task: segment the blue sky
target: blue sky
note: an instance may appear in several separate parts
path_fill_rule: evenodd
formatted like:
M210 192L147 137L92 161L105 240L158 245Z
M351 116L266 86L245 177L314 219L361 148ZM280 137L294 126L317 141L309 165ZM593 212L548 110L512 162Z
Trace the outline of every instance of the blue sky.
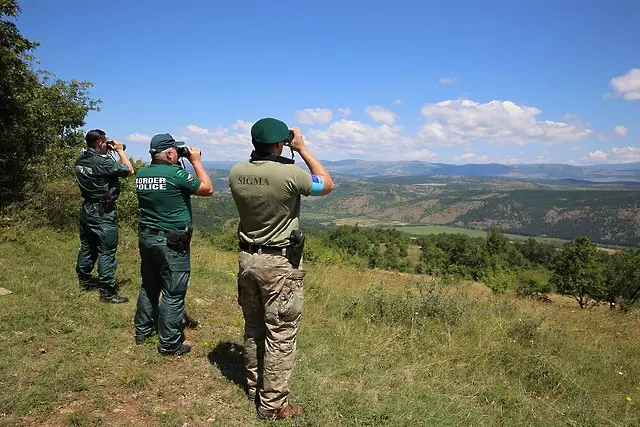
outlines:
M322 159L422 160L449 163L529 163L552 162L583 164L640 161L640 1L631 0L609 1L394 1L211 1L115 0L110 2L22 0L18 26L26 37L42 42L36 53L41 67L64 79L89 80L95 85L90 95L103 101L100 112L90 112L85 129L102 128L111 136L127 143L129 154L146 160L150 136L165 131L203 149L205 160L237 160L246 158L251 149L249 131L251 124L262 117L276 117L301 128L311 150Z

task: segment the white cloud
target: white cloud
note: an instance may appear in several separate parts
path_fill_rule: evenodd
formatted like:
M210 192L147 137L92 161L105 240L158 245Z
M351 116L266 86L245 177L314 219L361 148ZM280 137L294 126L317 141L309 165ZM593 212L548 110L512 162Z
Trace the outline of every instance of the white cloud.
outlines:
M375 121L383 123L387 125L393 125L397 117L396 113L381 106L367 106L364 111L368 115Z
M201 147L205 153L207 159L212 160L235 160L239 158L247 157L252 149L251 138L249 130L251 125L250 122L238 120L229 128L223 127L217 127L212 129L204 128L192 124L187 126L182 130L188 140L193 141L196 146L203 144Z
M317 156L324 156L329 155L333 158L346 158L358 155L367 154L367 158L386 159L399 158L402 150L406 151L414 147L414 138L400 134L403 127L384 125L377 126L351 120L342 119L333 123L326 129L311 129L306 132L305 138L313 150L319 150Z
M421 110L425 121L420 130L418 137L428 145L439 146L451 146L466 145L473 141L489 143L515 144L520 145L537 142L550 144L579 141L592 135L593 131L581 122L569 123L546 120L537 120L542 111L533 107L521 106L509 101L494 100L483 104L470 100L463 99L459 100L448 100L432 104L425 104Z
M406 153L404 156L405 159L411 160L432 161L438 158L438 154L431 151L427 149L423 149L421 150L411 151Z
M295 120L300 123L312 125L313 124L327 124L331 122L333 115L332 111L329 109L316 108L312 109L297 110L295 113Z
M610 86L615 90L617 95L629 100L640 100L640 68L633 68L624 75L613 78L610 82Z
M199 127L195 125L187 125L186 127L186 131L191 135L195 135L202 136L210 134L208 129Z
M396 99L392 102L396 105L401 105L403 102L403 100L398 98Z
M520 158L514 157L508 157L510 158L506 158L499 160L498 159L498 163L509 164L518 164L522 163L522 160Z
M467 163L486 163L490 160L488 155L480 155L476 153L472 152L468 152L458 156L453 157L454 161L459 161Z
M583 157L583 161L600 163L606 161L608 156L607 153L604 152L600 150L596 150L598 151L589 152L587 156Z
M598 150L591 152L586 156L581 159L587 163L623 163L640 162L640 148L631 146L626 147L616 147L612 148L606 152L601 150Z
M237 120L231 127L233 129L241 133L245 133L250 136L251 128L253 126L253 122L250 122L241 120Z
M616 134L620 136L625 136L628 134L628 130L625 126L621 125L617 125L616 127L615 125L613 132Z
M625 126L621 125L618 125L614 127L613 131L609 133L604 133L606 132L599 133L598 138L603 141L611 140L620 138L624 137L628 134L628 130Z
M622 163L633 162L640 162L640 148L636 147L628 146L621 148L612 148L611 151L615 160Z
M136 132L125 137L126 142L127 141L136 142L148 142L151 140L151 136L147 135Z
M351 111L349 107L344 107L346 108L338 108L337 110L340 115L344 117L351 115Z
M453 76L449 77L442 77L438 80L440 84L446 85L450 85L455 83L457 80L458 79L457 76Z

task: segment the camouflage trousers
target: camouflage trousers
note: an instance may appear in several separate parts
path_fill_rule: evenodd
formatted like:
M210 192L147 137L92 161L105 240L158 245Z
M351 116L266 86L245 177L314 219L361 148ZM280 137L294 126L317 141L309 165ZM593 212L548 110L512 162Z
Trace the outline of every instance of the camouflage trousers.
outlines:
M238 294L238 302L242 309L245 322L244 340L247 389L250 398L259 398L259 411L272 413L279 410L286 404L289 391L289 382L294 366L297 336L301 320L303 301L303 279L306 271L301 268L295 270L284 256L252 253L241 251L239 255Z

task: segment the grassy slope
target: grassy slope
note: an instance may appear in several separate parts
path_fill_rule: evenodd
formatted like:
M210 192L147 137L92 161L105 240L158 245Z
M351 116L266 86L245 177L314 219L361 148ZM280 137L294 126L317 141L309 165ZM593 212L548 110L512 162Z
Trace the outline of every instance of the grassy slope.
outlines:
M492 296L480 285L427 285L423 297L414 292L416 283L426 284L430 279L395 273L353 270L332 266L309 266L298 362L292 381L292 399L305 405L308 415L291 425L602 425L632 426L640 424L640 317L610 313L604 308L580 311L574 302L558 297L553 305ZM139 282L135 234L123 232L119 252L119 278L125 281L122 292L133 300L129 304L114 306L99 303L96 293L79 293L73 270L78 237L46 230L36 231L5 230L0 238L0 285L15 292L0 299L0 426L31 425L115 425L132 426L257 425L252 407L240 388L242 316L235 300L236 255L214 250L198 237L193 243L193 272L187 297L187 310L202 323L198 330L188 332L188 341L196 345L188 357L162 359L153 344L134 346L132 335L132 321Z

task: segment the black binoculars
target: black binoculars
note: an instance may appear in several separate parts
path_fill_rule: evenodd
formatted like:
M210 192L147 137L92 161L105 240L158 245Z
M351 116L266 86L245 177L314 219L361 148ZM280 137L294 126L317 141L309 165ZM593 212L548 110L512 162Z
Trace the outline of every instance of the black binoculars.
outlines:
M114 149L115 144L113 140L108 140L107 143L110 149ZM122 144L123 148L123 150L126 150L126 144Z
M177 153L179 158L183 157L185 158L189 158L189 154L188 147L186 146L178 146L177 148L176 146Z

